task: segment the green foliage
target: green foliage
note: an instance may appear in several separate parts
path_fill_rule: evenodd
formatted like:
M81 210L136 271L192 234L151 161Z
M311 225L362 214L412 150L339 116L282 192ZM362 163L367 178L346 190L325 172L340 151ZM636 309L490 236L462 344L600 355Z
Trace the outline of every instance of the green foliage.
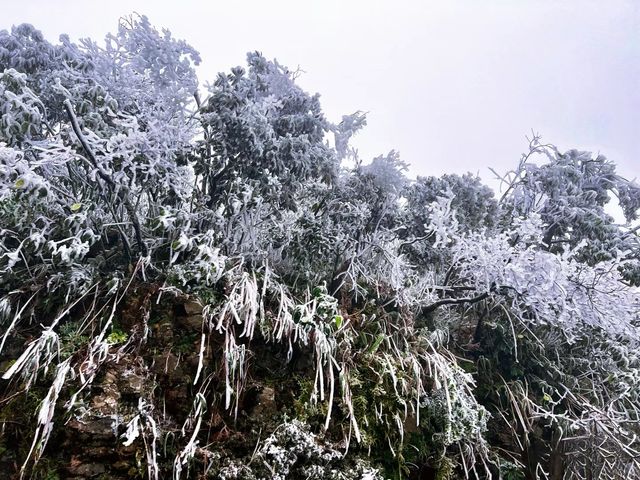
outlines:
M107 337L106 342L113 345L124 343L128 340L128 335L121 330L114 328L111 332Z
M522 468L511 462L501 459L499 465L499 472L501 480L525 480L526 476L522 469Z
M62 478L59 471L61 466L57 462L46 459L41 462L38 465L34 470L31 477L35 480L59 480Z
M196 348L196 341L201 336L196 333L185 333L180 335L174 344L176 352L183 354L191 354L195 352Z
M66 359L75 353L87 344L90 337L86 333L82 333L81 330L82 325L76 321L70 321L72 322L67 322L61 325L59 334L60 338L61 350L60 354L62 359Z

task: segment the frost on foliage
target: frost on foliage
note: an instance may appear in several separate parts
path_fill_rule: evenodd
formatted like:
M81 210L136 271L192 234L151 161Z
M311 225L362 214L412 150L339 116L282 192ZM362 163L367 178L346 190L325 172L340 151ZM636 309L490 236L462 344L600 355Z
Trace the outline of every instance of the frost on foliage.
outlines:
M50 327L41 333L40 337L30 342L19 358L13 364L2 376L3 379L10 379L17 374L20 374L25 382L27 389L36 381L40 373L46 374L52 363L59 353L59 337Z
M193 430L187 443L174 459L173 470L173 478L176 480L180 479L184 468L186 467L188 472L189 465L196 453L197 446L199 442L198 436L202 423L203 415L207 408L207 403L204 395L198 393L195 398L192 411L182 428L182 435L184 436L187 427Z
M446 247L451 241L453 236L457 233L458 223L455 217L455 212L450 208L453 200L453 195L449 192L448 196L442 196L429 206L430 217L430 221L427 227L427 231L435 237L434 248L441 247Z
M16 144L27 139L36 138L40 135L44 117L44 105L27 85L27 76L12 69L8 69L0 73L0 97L2 101L0 105L0 140L9 144Z
M363 174L370 177L377 188L384 189L388 189L395 193L399 193L405 187L407 180L403 173L409 165L401 160L397 152L393 151L386 156L381 156L374 158L370 164L360 167Z
M294 420L278 426L274 432L264 440L248 464L233 461L219 471L216 478L223 480L241 479L254 480L272 479L277 480L284 480L293 476L304 478L322 478L332 480L382 480L382 476L377 470L361 460L357 460L351 465L340 463L343 454L329 444L324 444L300 421Z
M339 159L341 160L349 156L356 157L356 153L354 149L348 146L350 139L361 129L366 125L366 114L358 111L350 115L343 115L342 120L339 124L334 126L333 131L334 135L335 147Z
M45 448L57 402L64 400L68 410L81 408L104 365L141 352L156 340L149 316L164 291L202 306L193 408L186 419L155 420L158 398L141 400L121 439L129 446L144 444L148 478L159 478L168 469L156 444L169 427L183 425L172 473L178 479L207 452L205 408L241 425L257 356L270 353L283 371L294 368L304 395L294 410L338 444L321 441L300 419L286 422L258 445L251 460L208 454L227 462L216 475L220 478L383 478L364 458L390 459L385 472L445 466L457 475L483 478L505 463L525 470L526 443L534 436L541 454L527 476L540 479L554 457L577 479L590 478L583 465L588 458L604 479L631 478L638 472L640 388L638 348L640 245L634 226L618 227L603 209L616 196L629 222L638 218L639 186L619 176L606 158L575 150L563 153L535 138L516 170L503 178L507 187L500 201L473 175L406 179L406 165L394 151L363 165L348 141L366 122L359 111L333 126L324 116L318 97L299 88L296 73L256 52L248 55L247 64L220 75L201 98L194 69L200 58L191 46L152 26L146 16L125 17L104 43L62 37L54 46L29 24L0 32L0 271L1 354L17 353L3 374L11 392L43 386L48 393L40 406L33 446L24 464L38 460ZM135 325L122 346L108 340L130 303L136 303ZM63 331L83 332L75 345Z
M156 422L152 414L152 406L140 397L138 404L138 414L127 424L123 442L123 446L130 446L139 437L143 436L146 455L148 475L149 480L159 479L159 468L157 462L157 444L160 433Z
M57 401L63 387L68 376L73 376L73 372L70 365L70 361L66 360L58 365L56 369L56 374L51 386L39 409L38 416L38 424L30 450L21 469L21 477L24 473L28 462L31 458L33 453L33 460L35 464L42 456L49 437L53 429L53 418Z
M202 109L207 135L201 145L204 154L196 162L196 172L203 176L202 191L209 195L209 206L224 204L222 212L226 216L233 212L228 202L249 185L254 193L252 201L267 200L271 206L281 210L294 209L296 197L304 180L317 177L329 182L336 176L336 155L324 142L324 137L330 126L321 113L318 96L309 96L294 83L293 74L276 62L270 62L258 53L250 53L248 57L249 71L241 67L233 68L230 74L220 74L210 89L210 97Z
M545 226L543 234L543 243L547 249L557 253L567 246L574 247L585 239L588 243L581 256L581 261L592 264L605 260L631 258L637 263L640 258L640 244L636 235L618 227L605 211L605 206L612 198L616 198L628 223L637 218L640 195L640 188L636 182L628 180L616 173L616 166L603 155L594 155L589 152L570 150L562 154L554 146L541 144L539 136L535 136L530 142L530 151L524 156L516 170L503 179L507 185L507 195L504 199L505 206L512 209L516 215L528 215L533 212L539 213ZM626 271L626 280L636 284L640 281L632 269ZM540 156L546 161L539 164L533 161Z
M478 233L460 237L453 247L456 257L465 259L463 271L466 278L475 282L479 290L487 290L497 286L510 292L524 317L527 309L533 309L535 317L529 321L534 323L561 326L571 338L585 327L605 329L610 335L624 334L636 337L636 318L638 295L633 288L624 285L618 267L622 263L618 260L609 260L592 267L578 261L584 242L572 249L568 248L559 256L538 248L542 230L539 217L534 217L516 222L514 231L488 238ZM513 246L514 238L518 243Z

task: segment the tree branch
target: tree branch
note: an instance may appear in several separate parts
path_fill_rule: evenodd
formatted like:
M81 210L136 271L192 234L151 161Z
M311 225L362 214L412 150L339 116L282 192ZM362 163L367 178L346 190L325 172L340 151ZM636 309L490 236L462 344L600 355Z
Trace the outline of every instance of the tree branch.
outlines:
M93 166L97 169L99 176L110 186L115 189L116 185L112 178L107 175L103 170L100 165L95 154L82 133L76 116L70 101L67 98L64 102L64 106L70 120L73 129L88 157Z
M135 232L136 241L141 252L145 257L148 253L148 250L142 238L141 229L138 217L128 195L128 189L125 185L118 188L113 180L101 167L94 152L84 136L80 127L72 105L68 98L64 102L64 106L70 120L73 129L87 155L89 160L97 170L98 174L114 191L122 201L129 216Z
M481 301L485 299L489 296L490 292L485 292L474 297L453 298L449 298L441 299L431 304L426 306L421 309L421 313L424 314L429 313L435 310L441 306L448 305L456 305L468 303L473 304Z
M451 298L444 298L424 307L420 310L420 314L423 315L432 312L438 308L445 305L449 305L472 304L477 303L489 297L490 294L496 291L496 285L492 284L489 289L489 290L485 292L473 297Z

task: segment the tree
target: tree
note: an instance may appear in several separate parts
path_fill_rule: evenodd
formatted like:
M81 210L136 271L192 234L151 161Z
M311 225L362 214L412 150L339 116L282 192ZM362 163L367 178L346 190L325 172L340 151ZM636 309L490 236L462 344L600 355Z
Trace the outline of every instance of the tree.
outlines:
M200 143L201 156L195 161L196 171L202 175L202 192L209 197L209 207L230 202L229 197L250 184L255 193L283 208L291 209L301 184L310 178L319 177L330 183L335 176L337 164L334 152L323 143L330 126L321 112L318 96L309 96L293 82L294 74L275 62L270 62L257 52L247 56L249 67L248 73L241 67L233 68L231 74L220 74L211 89L210 96L200 109L205 137ZM237 179L242 179L246 185L238 186Z
M602 155L595 156L590 153L573 150L561 154L554 146L540 144L540 138L536 136L531 141L529 152L521 161L516 171L512 172L508 181L508 195L504 199L513 215L527 215L534 211L539 213L545 226L543 242L550 251L559 252L566 246L573 248L584 240L589 244L582 250L583 260L592 264L618 257L634 262L626 264L627 280L637 285L637 263L640 258L638 236L634 231L617 226L613 218L605 212L604 208L612 196L616 197L627 221L631 222L637 220L640 209L640 186L616 174L616 167ZM546 155L549 162L539 166L531 161L534 155Z
M455 221L463 232L479 231L486 229L490 231L497 227L498 209L498 203L495 199L493 191L488 187L482 184L480 178L467 173L461 176L454 174L446 174L440 177L420 177L408 187L405 194L407 201L403 223L405 229L400 235L408 240L403 247L409 257L418 265L429 266L439 263L442 252L433 247L434 239L430 227L431 212L429 206L444 200L447 204L447 208L454 212Z
M603 157L572 150L563 154L535 139L498 202L480 179L469 174L407 179L406 165L395 151L364 164L348 142L366 122L360 111L334 125L325 118L317 95L306 94L295 82L297 74L255 52L247 56L248 67L221 74L202 99L194 69L200 58L193 48L137 16L124 19L102 47L88 39L75 44L63 35L55 46L28 24L0 33L0 364L2 368L0 467L22 465L19 475L39 477L47 467L67 476L141 474L182 478L199 469L214 478L327 478L344 480L436 476L440 478L635 478L640 474L637 414L640 405L639 314L637 229L616 225L603 209L611 193L617 197L629 221L637 219L640 190ZM70 450L47 450L49 438L65 443ZM535 153L547 153L548 163L533 165Z

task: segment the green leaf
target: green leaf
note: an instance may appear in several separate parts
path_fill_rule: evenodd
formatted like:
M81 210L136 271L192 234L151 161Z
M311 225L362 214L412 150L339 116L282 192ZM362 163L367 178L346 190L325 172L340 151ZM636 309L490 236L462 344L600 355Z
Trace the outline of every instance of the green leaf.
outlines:
M368 353L371 354L375 353L386 336L382 333L380 333L372 345L369 349Z
M550 402L552 400L551 396L545 393L543 396L543 401L548 402Z
M337 329L340 329L343 323L343 318L341 315L337 315L334 317L334 321L336 325Z
M70 208L72 212L76 212L82 208L82 204L80 203L73 203Z
M107 342L108 343L112 345L126 342L128 338L128 336L125 332L116 329L112 331L109 335L106 340Z
M23 178L19 178L14 184L15 188L22 188L25 186L26 182Z

